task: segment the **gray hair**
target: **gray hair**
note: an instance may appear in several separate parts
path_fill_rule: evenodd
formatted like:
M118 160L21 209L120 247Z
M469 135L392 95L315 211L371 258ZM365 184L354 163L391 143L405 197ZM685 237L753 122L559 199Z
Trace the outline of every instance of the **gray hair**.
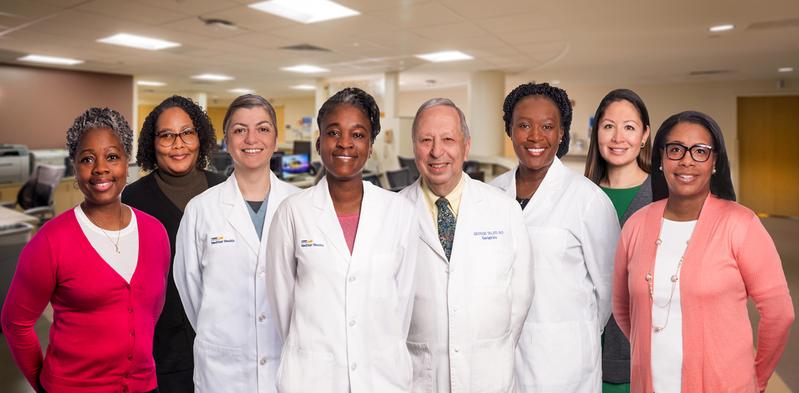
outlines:
M133 142L133 132L124 117L118 112L109 108L102 108L92 107L75 119L73 125L67 130L66 141L66 146L70 159L74 161L77 149L83 136L90 130L103 128L111 130L119 139L122 144L127 157L131 157Z
M419 120L421 115L427 110L436 106L446 106L455 109L459 117L460 127L466 141L470 139L470 132L464 114L460 108L447 98L433 98L424 102L417 111L412 126L412 135L415 135L417 130Z
M243 108L250 109L257 107L263 108L269 116L276 133L279 132L277 126L276 111L270 102L261 96L253 94L246 94L238 97L231 103L227 110L223 120L223 131L226 135L232 119L232 115L238 110Z

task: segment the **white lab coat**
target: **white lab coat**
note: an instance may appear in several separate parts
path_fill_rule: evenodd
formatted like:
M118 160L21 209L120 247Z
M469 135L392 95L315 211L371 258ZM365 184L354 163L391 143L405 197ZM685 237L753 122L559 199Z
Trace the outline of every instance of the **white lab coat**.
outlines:
M411 360L405 345L412 307L417 233L411 205L404 198L365 182L357 234L351 256L333 205L327 181L323 178L318 184L286 200L275 215L275 221L269 233L267 281L269 301L275 311L276 321L285 342L277 378L280 393L364 393L371 392L390 393L409 392L411 380Z
M176 238L176 252L173 271L174 279L187 316L197 334L194 343L194 382L197 392L253 392L266 393L275 392L275 375L282 343L267 302L265 276L267 233L274 214L283 199L300 190L270 174L271 185L261 242L258 237L234 175L192 199L186 207Z
M451 260L447 261L419 181L401 191L414 205L422 242L419 246L413 316L407 344L413 360L413 392L507 393L515 391L513 374L514 350L534 293L529 241L519 205L496 189L469 177L464 173L465 181L457 218Z
M615 246L619 236L618 220L613 205L602 190L586 178L566 168L556 157L544 179L523 212L533 246L534 272L536 293L519 342L516 361L516 373L519 392L576 392L595 393L601 391L601 362L600 335L610 315L610 298ZM517 167L490 182L512 197L516 196L515 174Z

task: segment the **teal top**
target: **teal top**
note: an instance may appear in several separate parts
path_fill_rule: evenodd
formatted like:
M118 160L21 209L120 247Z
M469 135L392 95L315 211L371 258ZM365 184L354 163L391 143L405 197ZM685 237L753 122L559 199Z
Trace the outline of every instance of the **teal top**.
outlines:
M601 187L602 189L608 196L615 208L620 223L621 220L635 196L641 187L640 185L630 188L620 189Z
M261 239L264 225L266 211L267 209L269 196L268 194L263 202L257 201L246 201L247 209L254 226L259 239Z

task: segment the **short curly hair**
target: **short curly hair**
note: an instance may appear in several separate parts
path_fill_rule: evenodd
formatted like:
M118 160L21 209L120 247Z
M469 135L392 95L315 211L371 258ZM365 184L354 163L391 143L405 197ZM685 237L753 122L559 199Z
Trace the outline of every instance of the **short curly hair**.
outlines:
M163 101L150 112L143 123L138 139L137 163L143 170L150 171L157 169L155 146L156 123L161 114L167 109L176 107L182 109L190 118L199 138L200 143L196 168L203 169L207 167L210 161L210 156L216 147L216 136L214 128L206 112L196 103L189 98L173 95Z
M370 122L370 137L372 144L381 130L380 119L380 111L373 97L363 90L355 87L347 87L329 98L322 106L319 110L317 118L317 124L320 130L322 130L322 122L334 109L341 105L350 105L361 110Z
M66 146L70 160L74 161L78 147L84 135L89 131L95 129L103 128L111 130L119 139L123 146L126 156L130 157L132 153L133 132L125 118L117 111L109 108L105 108L92 107L76 118L66 134Z
M523 99L532 96L540 96L549 99L557 106L560 113L561 124L564 134L559 146L557 153L557 157L561 157L568 153L569 147L570 135L569 131L572 120L572 106L568 96L565 90L552 86L547 83L535 84L537 83L527 83L518 86L509 93L505 99L503 107L503 117L506 133L510 138L512 130L512 120L513 112L517 104Z

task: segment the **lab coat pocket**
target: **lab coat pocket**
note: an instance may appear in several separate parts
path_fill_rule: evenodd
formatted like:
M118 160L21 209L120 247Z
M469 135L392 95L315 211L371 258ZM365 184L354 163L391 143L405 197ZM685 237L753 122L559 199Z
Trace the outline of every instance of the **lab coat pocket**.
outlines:
M371 272L370 281L370 292L373 297L385 299L395 299L397 295L397 285L395 277L400 256L399 253L381 253L374 256L370 265Z
M412 363L408 348L404 340L397 340L394 344L374 354L373 364L372 364L374 376L374 391L381 392L400 392L405 393L410 390L412 381Z
M530 240L534 269L559 269L566 249L567 240L570 235L569 231L561 228L549 227L527 227Z
M540 388L553 388L570 386L584 378L584 373L592 368L586 364L590 354L585 329L581 329L579 322L560 322L544 323L530 322L525 324L518 345L518 355L515 369L521 386L536 386Z
M494 339L478 340L474 343L473 350L471 358L472 362L471 375L471 387L470 391L474 392L489 393L505 393L511 390L513 382L513 367L514 351L511 343L510 332L502 337Z
M407 348L411 356L412 368L412 393L433 393L433 380L434 372L431 351L427 343L419 343L408 341Z
M277 390L282 393L315 393L334 392L339 384L333 380L334 357L331 353L324 351L314 351L287 345L283 351L280 365L277 372Z
M486 250L475 250L473 259L468 262L472 262L473 279L476 287L492 287L507 288L509 284L510 280L512 261L512 255L509 251L503 250L490 249Z
M210 343L197 338L194 343L194 360L195 366L194 381L200 391L218 392L223 391L245 391L248 379L243 364L246 360L241 348L225 346Z

